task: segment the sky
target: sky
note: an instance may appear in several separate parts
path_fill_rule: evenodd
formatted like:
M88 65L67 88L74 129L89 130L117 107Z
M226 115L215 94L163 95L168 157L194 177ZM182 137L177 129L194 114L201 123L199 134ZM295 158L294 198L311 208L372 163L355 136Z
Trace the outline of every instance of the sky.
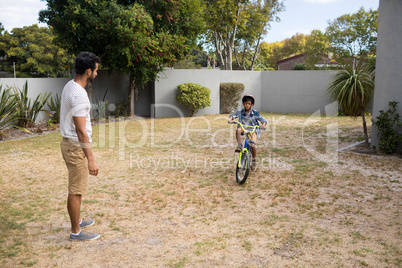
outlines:
M316 29L324 31L328 24L328 20L333 20L342 15L347 14L354 13L358 11L360 7L364 7L367 11L370 8L377 9L379 5L379 0L284 0L285 6L285 10L278 14L281 20L280 22L271 22L271 28L263 41L270 43L283 40L297 33L307 34ZM41 26L46 26L46 24L39 24L38 21L38 12L46 7L46 2L38 0L0 0L0 21L6 30L10 32L13 28L18 27L29 26L33 24L38 24Z
M285 0L285 11L278 14L281 21L279 22L271 22L271 28L264 39L267 43L272 43L277 41L281 41L292 36L297 33L309 34L312 30L317 29L324 32L327 26L329 20L333 21L335 19L345 14L356 13L362 6L367 10L371 8L374 10L378 9L379 5L379 0Z

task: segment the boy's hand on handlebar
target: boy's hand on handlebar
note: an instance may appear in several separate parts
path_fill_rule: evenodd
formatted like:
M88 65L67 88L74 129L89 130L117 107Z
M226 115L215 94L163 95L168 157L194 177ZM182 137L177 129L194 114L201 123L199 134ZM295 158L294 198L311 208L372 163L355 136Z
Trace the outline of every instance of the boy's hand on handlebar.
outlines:
M229 124L233 123L233 117L230 117L228 121Z
M264 131L266 128L267 123L265 121L261 126L261 127Z

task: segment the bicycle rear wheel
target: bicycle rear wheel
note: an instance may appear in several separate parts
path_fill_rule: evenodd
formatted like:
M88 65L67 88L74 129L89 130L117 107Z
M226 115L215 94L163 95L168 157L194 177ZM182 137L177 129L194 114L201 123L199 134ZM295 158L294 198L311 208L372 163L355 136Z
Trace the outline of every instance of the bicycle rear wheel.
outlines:
M241 158L239 159L240 163L240 166L238 162L236 168L236 182L241 185L245 183L248 177L250 170L250 158L248 153L244 153L243 151Z

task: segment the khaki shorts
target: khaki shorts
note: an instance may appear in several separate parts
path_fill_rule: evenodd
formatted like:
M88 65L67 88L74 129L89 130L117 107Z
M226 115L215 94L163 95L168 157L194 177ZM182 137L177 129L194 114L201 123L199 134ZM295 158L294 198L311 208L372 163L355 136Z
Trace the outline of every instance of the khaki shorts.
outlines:
M88 167L88 162L86 157L83 151L78 142L72 141L64 137L61 143L61 151L68 170L68 175L69 181L68 188L69 194L80 195L86 195L88 187L89 172Z
M249 133L248 135L248 139L256 143L257 141L257 133L253 132L254 133Z
M251 132L253 133L249 133L247 138L252 141L256 144L257 142L258 137L256 132ZM244 135L244 131L243 132L242 130L241 135Z

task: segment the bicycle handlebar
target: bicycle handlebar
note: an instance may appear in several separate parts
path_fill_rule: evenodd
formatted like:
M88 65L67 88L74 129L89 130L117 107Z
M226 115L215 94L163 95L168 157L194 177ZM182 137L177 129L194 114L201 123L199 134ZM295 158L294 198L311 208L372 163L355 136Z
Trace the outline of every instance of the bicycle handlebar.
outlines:
M258 125L253 126L245 125L239 122L234 121L230 123L232 124L236 124L240 125L240 126L244 132L255 132L257 128L262 128ZM246 130L245 127L247 128L251 128L254 130L250 131ZM266 129L261 129L264 130Z

